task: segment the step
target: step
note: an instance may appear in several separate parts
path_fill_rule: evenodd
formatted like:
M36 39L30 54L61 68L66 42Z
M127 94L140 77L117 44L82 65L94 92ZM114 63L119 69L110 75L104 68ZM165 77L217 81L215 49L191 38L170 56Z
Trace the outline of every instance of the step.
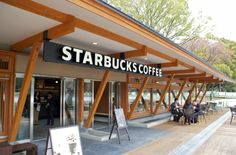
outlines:
M146 117L144 118L136 119L128 121L128 126L139 127L150 128L160 124L162 124L169 121L171 117L171 113L164 113L162 114L161 114L153 116Z
M102 141L100 142L104 141L108 141L109 139L109 134L111 133L98 130L92 129L88 129L86 130L85 131L81 133L81 137L84 137L82 138L98 141ZM111 139L116 138L116 134L112 134Z

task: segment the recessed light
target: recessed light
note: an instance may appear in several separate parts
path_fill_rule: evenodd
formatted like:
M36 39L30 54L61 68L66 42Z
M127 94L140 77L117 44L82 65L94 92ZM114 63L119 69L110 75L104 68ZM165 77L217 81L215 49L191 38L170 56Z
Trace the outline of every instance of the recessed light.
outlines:
M154 82L157 84L161 82L158 81Z
M58 83L57 79L55 82L56 83Z
M98 42L92 42L93 45L98 45Z

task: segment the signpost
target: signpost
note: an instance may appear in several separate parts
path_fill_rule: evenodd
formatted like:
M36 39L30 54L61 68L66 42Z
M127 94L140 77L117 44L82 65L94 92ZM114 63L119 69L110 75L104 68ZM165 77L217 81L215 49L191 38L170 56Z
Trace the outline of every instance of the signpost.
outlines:
M45 155L83 155L82 150L80 137L79 132L79 127L77 126L71 126L67 127L64 127L49 129L49 133L46 146Z
M120 131L118 130L123 129L125 129L126 132L129 140L130 140L130 138L128 130L126 121L123 110L122 108L117 108L119 109L114 109L114 112L115 116L113 120L113 123L109 138L110 140L113 131L115 127L116 129L119 142L120 145Z

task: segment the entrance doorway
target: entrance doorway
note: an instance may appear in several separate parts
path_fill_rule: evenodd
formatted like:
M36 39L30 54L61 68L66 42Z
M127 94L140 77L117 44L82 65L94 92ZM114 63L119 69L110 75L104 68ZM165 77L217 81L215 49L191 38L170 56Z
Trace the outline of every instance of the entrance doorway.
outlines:
M108 82L105 89L100 102L98 106L97 110L94 117L94 126L92 126L96 129L98 129L110 126L112 125L114 109L116 106L116 108L120 107L120 83L118 82ZM98 93L97 92L98 86L99 88L100 83L99 81L95 81L94 84L94 94Z
M48 133L48 129L51 128L58 127L61 125L60 120L60 110L61 112L60 98L61 92L60 94L61 80L58 78L39 77L35 77L33 81L34 82L33 103L33 114L33 139L41 139L46 137Z
M46 138L48 129L61 126L73 125L76 121L76 108L77 110L76 103L76 80L72 78L59 78L39 77L35 77L34 84L35 88L34 89L34 107L33 105L34 120L33 129L34 127L33 136L33 140L39 139ZM51 94L53 98L52 103L50 103L49 98ZM36 95L39 94L39 97ZM38 102L37 100L38 97Z
M77 108L75 103L77 99L76 96L76 80L72 78L47 77L44 76L34 76L31 81L31 86L28 93L20 124L20 127L17 136L18 141L27 139L32 141L33 140L37 140L46 138L48 134L48 129L57 127L62 126L71 125L75 124L76 120L76 110ZM14 106L14 112L17 105L17 102L19 97L19 93L21 88L24 75L22 74L16 74ZM48 96L52 95L52 105L48 104L49 100Z

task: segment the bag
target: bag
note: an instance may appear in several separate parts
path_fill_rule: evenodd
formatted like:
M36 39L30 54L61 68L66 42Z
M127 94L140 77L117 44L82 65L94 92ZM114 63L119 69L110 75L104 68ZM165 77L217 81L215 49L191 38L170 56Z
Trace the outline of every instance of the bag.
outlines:
M38 103L36 109L39 113L41 107L40 103Z

